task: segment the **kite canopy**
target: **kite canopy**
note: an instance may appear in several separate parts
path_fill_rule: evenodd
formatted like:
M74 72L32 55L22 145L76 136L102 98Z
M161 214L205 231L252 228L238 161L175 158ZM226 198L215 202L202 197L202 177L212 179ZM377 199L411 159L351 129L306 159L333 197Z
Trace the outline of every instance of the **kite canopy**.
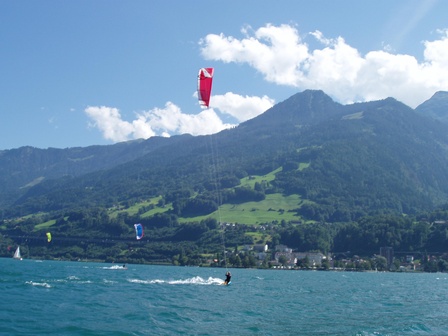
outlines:
M52 239L52 236L50 232L47 232L46 235L48 244L49 243L50 243Z
M136 234L136 239L139 240L144 236L143 228L142 224L134 224L134 226Z
M198 97L200 105L204 108L208 108L211 94L213 77L214 69L212 68L202 68L199 70L198 79Z

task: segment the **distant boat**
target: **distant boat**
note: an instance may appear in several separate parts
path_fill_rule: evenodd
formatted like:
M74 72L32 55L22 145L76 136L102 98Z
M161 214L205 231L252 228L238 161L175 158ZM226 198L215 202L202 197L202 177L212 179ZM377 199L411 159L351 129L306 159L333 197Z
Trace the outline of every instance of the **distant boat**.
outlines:
M23 258L21 257L20 248L21 247L17 247L17 248L14 254L13 258L15 259L22 260Z

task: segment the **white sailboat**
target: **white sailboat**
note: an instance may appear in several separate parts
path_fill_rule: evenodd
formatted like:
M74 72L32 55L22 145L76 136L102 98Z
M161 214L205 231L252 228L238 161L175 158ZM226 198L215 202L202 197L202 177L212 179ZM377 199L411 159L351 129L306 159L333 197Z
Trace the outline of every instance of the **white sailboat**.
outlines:
M20 248L21 247L17 247L17 248L14 254L13 258L15 259L22 260L23 258L21 257Z

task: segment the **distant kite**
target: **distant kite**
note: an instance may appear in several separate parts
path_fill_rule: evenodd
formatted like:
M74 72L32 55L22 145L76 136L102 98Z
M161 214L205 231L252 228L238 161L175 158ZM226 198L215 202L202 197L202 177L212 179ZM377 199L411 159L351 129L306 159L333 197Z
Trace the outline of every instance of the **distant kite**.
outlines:
M47 232L46 234L47 238L47 242L50 243L52 239L52 236L50 232Z
M136 239L138 240L142 239L142 238L144 235L143 227L142 224L134 224L134 226L136 234Z
M198 79L198 98L200 105L204 108L208 108L209 106L210 98L211 94L213 77L214 69L212 68L202 68L199 70Z

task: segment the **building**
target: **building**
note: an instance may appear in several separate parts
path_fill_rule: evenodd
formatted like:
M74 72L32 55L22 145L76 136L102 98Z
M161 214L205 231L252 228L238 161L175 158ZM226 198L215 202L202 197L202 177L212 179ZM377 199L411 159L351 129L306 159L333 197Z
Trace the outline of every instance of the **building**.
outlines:
M267 252L268 250L268 245L266 244L257 244L253 246L253 250L256 252Z
M300 260L303 259L308 258L309 264L312 267L318 267L322 265L322 261L326 258L322 253L310 252L298 252L294 253L296 260Z

